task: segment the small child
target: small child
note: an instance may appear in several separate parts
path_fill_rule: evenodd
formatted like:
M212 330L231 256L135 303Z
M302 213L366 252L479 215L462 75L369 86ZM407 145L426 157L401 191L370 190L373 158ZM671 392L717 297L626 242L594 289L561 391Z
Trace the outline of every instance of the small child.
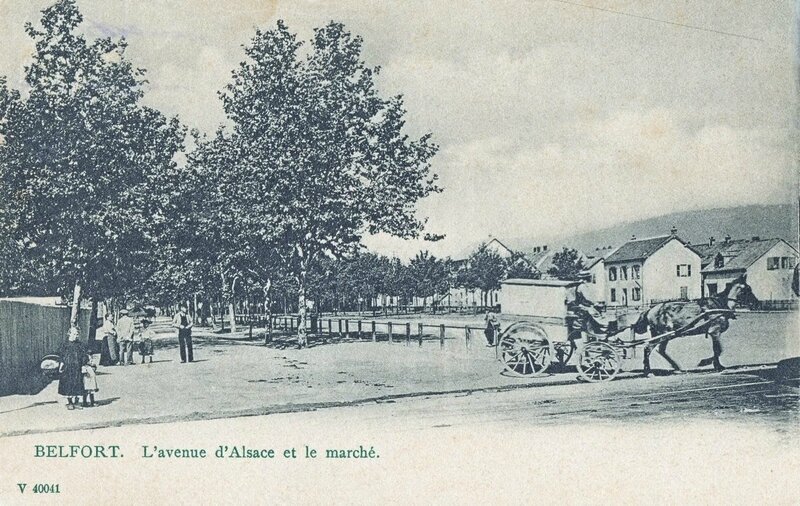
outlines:
M81 372L82 371L84 387L83 402L84 407L95 407L95 392L99 391L96 376L96 368L99 363L100 354L92 354L88 364L82 366Z
M141 322L141 326L139 347L139 351L142 358L142 364L145 364L145 357L149 357L149 363L152 363L154 350L153 339L154 335L151 329L149 328L151 321L144 318Z

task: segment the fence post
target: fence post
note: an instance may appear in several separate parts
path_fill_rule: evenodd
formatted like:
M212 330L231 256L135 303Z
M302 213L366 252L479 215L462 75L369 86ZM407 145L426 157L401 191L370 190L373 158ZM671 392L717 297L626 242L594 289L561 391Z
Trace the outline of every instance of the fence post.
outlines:
M392 331L392 322L388 322L387 324L388 332L388 338L389 344L392 344L393 342Z
M338 320L338 337L341 338L342 336L342 328L343 328L342 324L342 320L340 317Z
M445 335L445 326L444 324L440 324L440 348L444 349Z
M345 319L344 321L345 329L345 333L346 337L350 338L349 327L349 319Z
M465 326L465 342L466 348L468 351L471 347L471 330L469 326Z
M331 319L328 319L328 334L329 338L332 338L333 334L333 330L332 321Z
M424 324L420 323L418 325L418 340L420 348L422 346L423 338L423 325Z
M406 346L410 346L411 326L410 322L407 322L405 332L406 330Z
M362 320L358 320L357 327L358 340L361 340L362 336Z
M376 322L373 320L371 323L371 336L372 342L376 342Z

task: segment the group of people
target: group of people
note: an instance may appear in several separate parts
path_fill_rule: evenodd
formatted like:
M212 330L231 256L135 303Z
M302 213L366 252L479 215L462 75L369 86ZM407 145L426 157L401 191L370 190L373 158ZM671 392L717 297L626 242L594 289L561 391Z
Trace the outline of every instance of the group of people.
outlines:
M143 365L147 358L152 364L154 348L153 342L154 338L150 320L143 318L137 323L130 315L128 310L124 309L119 312L120 316L115 324L109 311L102 320L97 322L95 341L85 344L79 340L80 330L76 325L70 328L67 340L60 348L58 369L59 375L58 393L67 399L67 409L74 409L81 406L86 407L95 406L95 393L99 390L95 373L97 366L134 365L133 352L137 348ZM193 362L192 329L193 323L186 306L181 306L172 321L172 326L177 329L181 362Z
M101 343L100 358L99 364L105 366L134 364L133 356L134 348L138 348L142 364L148 358L152 363L153 353L153 335L150 327L151 321L147 319L141 319L138 326L127 309L120 310L120 316L115 325L110 312L106 314L102 322L97 329L96 340Z

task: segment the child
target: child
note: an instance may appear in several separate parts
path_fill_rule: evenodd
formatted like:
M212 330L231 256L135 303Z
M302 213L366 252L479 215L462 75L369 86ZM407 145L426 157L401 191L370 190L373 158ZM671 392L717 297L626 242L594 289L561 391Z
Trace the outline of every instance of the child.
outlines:
M142 358L142 364L145 364L145 357L149 357L149 363L152 363L154 350L153 339L154 335L151 329L149 328L151 321L144 318L141 322L141 327L139 347L139 351Z
M99 390L96 378L96 368L99 362L99 354L93 354L88 364L82 366L83 381L84 385L83 404L84 407L95 407L95 392L99 391Z

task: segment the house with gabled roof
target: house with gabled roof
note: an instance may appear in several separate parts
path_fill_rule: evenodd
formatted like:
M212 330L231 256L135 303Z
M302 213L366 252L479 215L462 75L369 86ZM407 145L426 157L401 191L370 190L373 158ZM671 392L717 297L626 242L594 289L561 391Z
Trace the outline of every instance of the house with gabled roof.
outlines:
M702 255L702 277L703 295L707 297L712 296L724 289L726 284L743 275L747 275L747 281L756 297L761 300L792 300L795 296L791 287L793 272L798 260L798 251L784 240L779 238L763 239L756 237L749 239L732 239L727 235L723 241L716 241L711 237L708 243L693 246Z
M639 306L665 300L696 299L701 297L701 256L685 242L677 236L677 230L673 228L670 235L641 239L633 238L612 252L603 260L606 276L606 305L611 306Z

